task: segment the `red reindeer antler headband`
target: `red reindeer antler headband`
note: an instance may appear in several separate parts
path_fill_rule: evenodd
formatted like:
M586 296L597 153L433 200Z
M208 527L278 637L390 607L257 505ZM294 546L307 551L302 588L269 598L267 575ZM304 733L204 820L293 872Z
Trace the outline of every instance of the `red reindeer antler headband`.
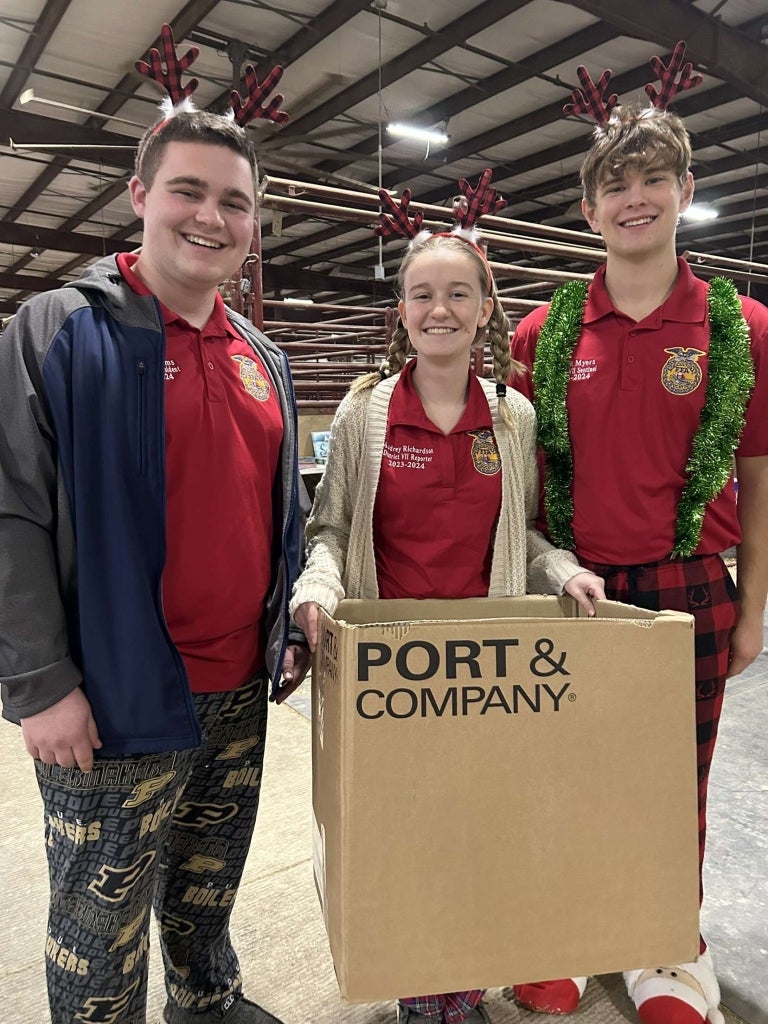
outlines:
M384 188L378 190L382 205L389 212L381 212L378 216L379 223L374 229L374 233L386 240L396 237L408 238L412 240L422 233L423 213L419 210L412 219L408 212L411 196L411 191L408 187L403 189L399 205Z
M454 199L453 212L462 230L471 230L479 219L485 215L491 215L508 205L506 201L490 183L492 175L491 168L486 168L481 175L474 190L465 178L459 180L460 195Z
M704 78L699 74L692 75L693 66L691 62L684 62L686 46L683 40L676 42L668 67L657 55L651 58L650 63L661 83L661 88L657 90L653 83L646 84L645 90L650 99L653 106L666 111L669 104L678 93L697 86L701 84Z
M681 40L676 44L668 65L657 56L651 58L650 63L661 84L658 90L653 82L646 84L645 90L654 108L665 111L675 96L680 92L698 86L704 80L700 74L692 74L693 63L684 61L686 50L685 42ZM564 105L563 110L566 115L584 114L594 120L599 128L609 123L613 109L618 105L618 94L606 95L612 72L608 68L595 84L584 65L578 67L577 72L582 88L573 90L570 103Z
M508 204L495 188L490 187L492 169L486 169L481 175L475 188L463 177L459 182L460 194L454 199L452 211L458 222L457 226L452 232L435 232L436 237L457 237L475 251L481 258L486 270L489 295L493 288L493 278L486 254L478 243L478 237L474 229L476 223L482 216L494 213ZM411 246L427 239L432 233L423 228L423 211L418 211L412 219L408 213L411 197L411 189L404 188L399 205L386 190L380 189L379 194L384 211L379 214L374 233L387 240L396 237L408 238Z
M161 86L168 94L163 107L166 119L183 110L195 109L190 97L199 84L196 78L191 78L186 85L182 85L182 73L188 70L199 54L199 48L193 45L181 58L177 57L172 29L168 24L163 24L161 31L162 54L153 46L148 52L149 61L139 60L134 63L138 72ZM228 116L232 116L237 124L243 127L255 119L266 119L282 125L289 120L289 114L279 109L285 98L278 92L266 103L267 98L280 81L284 70L281 66L274 66L261 83L257 79L254 67L247 64L244 74L245 83L248 90L247 96L243 98L236 89L231 92Z

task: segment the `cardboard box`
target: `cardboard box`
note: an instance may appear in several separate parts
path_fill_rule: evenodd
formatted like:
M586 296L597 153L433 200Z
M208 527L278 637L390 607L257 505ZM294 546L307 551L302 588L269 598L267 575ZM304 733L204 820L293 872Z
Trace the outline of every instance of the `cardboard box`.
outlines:
M599 602L597 619L588 619L570 598L532 597L451 601L344 601L333 618L323 614L313 677L313 801L315 825L315 875L342 997L359 1002L615 971L693 960L698 952L698 861L692 616L671 612L655 613L612 602Z

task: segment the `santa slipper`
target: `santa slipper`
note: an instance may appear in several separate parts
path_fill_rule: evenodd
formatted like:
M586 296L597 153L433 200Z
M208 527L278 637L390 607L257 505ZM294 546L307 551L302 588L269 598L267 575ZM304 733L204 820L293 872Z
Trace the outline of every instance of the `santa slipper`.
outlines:
M719 1009L720 991L708 950L695 962L682 964L677 966L625 972L624 978L628 993L637 1008L641 1024L724 1024L724 1017Z

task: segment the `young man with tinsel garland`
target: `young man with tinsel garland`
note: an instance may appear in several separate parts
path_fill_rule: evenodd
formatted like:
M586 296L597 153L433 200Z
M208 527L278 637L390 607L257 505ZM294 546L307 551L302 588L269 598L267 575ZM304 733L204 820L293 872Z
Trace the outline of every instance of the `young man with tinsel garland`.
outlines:
M654 102L654 106L605 109L582 169L583 213L591 229L603 237L608 256L591 283L571 281L556 292L551 304L529 314L516 330L512 354L531 371L511 382L536 403L544 476L543 525L555 546L572 550L580 563L604 578L607 597L650 609L677 609L695 616L696 702L700 870L704 852L707 785L727 678L743 671L763 649L763 611L768 587L768 310L755 300L739 296L730 280L699 281L675 251L676 224L694 196L690 139L681 119ZM704 939L696 962L629 971L623 976L643 1024L720 1024L719 988ZM554 1014L574 1011L588 979L574 978L515 986L517 1000L530 1009ZM719 553L737 546L737 589ZM584 90L598 96L607 79L595 87L580 68ZM685 65L682 88L695 83ZM675 52L678 71L683 64L679 45Z

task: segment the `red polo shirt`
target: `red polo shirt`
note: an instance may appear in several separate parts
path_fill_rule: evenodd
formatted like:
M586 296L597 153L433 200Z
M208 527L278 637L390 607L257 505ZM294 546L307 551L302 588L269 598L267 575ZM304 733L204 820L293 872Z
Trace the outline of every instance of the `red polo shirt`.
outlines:
M574 351L567 401L574 465L574 531L577 555L607 564L636 564L664 559L672 549L678 502L685 482L685 469L705 399L709 345L707 284L694 277L686 261L680 259L678 279L668 300L639 323L614 308L604 284L605 267L599 269L589 290L582 333ZM742 308L750 327L757 382L751 398L738 454L744 456L768 455L768 373L763 369L768 331L768 310L753 300L742 298ZM740 541L732 479L721 494L707 506L698 554L717 553ZM519 324L513 340L513 356L532 368L538 336L549 307L543 307L530 314ZM532 382L529 375L511 380L511 384L532 398Z
M478 379L470 373L468 403L457 425L447 436L428 419L410 378L416 361L410 360L394 388L389 408L386 440L374 510L373 527L380 598L458 598L488 595L494 531L501 503L501 465L487 400Z
M266 594L270 585L273 526L273 487L283 435L282 413L271 379L255 352L228 321L223 300L217 294L211 319L200 331L161 304L165 333L166 559L162 580L163 606L169 632L183 659L193 692L223 691L235 688L264 664L264 638L261 622ZM139 294L151 294L131 269L138 256L120 253L116 262L128 285Z

